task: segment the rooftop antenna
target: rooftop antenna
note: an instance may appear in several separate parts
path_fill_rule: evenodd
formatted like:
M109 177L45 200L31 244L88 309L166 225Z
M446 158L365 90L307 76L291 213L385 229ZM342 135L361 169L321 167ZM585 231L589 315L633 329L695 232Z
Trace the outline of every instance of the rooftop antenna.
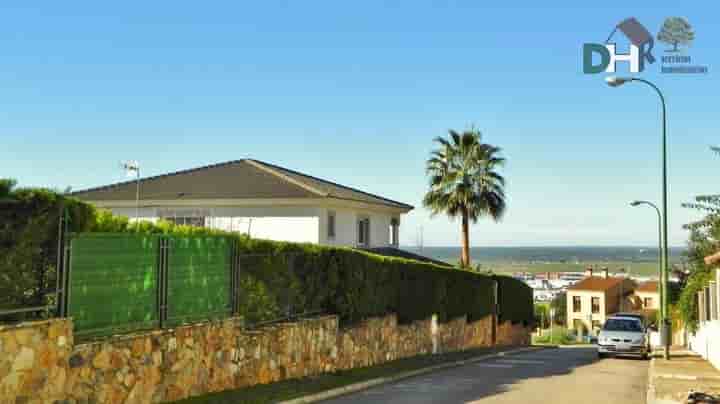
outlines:
M125 170L126 177L131 177L134 175L136 179L136 210L135 214L136 228L139 228L139 208L140 186L140 167L138 161L134 160L128 160L130 161L120 162L121 168Z

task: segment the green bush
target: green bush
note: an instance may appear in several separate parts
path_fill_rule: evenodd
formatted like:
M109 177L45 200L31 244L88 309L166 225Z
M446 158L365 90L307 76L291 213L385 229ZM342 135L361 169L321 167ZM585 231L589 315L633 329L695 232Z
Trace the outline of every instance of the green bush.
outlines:
M570 345L578 343L576 335L573 331L561 326L554 326L551 333L549 329L543 329L543 336L533 336L532 341L533 344L549 344Z
M498 317L500 321L510 321L514 323L522 323L527 326L531 324L534 317L533 290L526 284L509 276L494 276L494 279L498 281L498 293L499 315Z
M68 227L71 231L87 231L94 218L94 208L73 198L69 198L47 189L15 188L15 181L0 178L0 309L47 305L52 303L56 279L55 271L58 249L58 220L65 211L69 220ZM18 319L24 316L18 315L13 318Z

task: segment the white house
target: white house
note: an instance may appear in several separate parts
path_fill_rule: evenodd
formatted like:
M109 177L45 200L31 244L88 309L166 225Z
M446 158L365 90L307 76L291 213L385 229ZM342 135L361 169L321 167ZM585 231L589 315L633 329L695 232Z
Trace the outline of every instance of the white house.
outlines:
M409 205L257 160L242 159L141 179L139 183L139 203L135 202L138 182L130 181L75 192L74 196L117 214L134 219L138 210L139 219L154 221L160 218L181 224L207 227L249 234L255 238L366 248L398 246L400 217L414 208Z

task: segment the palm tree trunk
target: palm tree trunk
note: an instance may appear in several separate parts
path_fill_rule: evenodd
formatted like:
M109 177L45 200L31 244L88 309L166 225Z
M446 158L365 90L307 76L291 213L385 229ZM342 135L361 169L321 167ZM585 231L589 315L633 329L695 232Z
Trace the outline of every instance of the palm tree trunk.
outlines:
M466 268L470 266L469 245L469 219L467 211L463 210L462 217L462 251L461 262L462 266Z

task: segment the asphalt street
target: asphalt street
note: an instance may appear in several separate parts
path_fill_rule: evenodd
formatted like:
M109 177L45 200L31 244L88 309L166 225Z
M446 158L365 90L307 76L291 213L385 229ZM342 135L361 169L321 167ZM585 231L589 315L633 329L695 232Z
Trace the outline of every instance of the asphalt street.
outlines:
M445 370L407 379L327 401L336 404L382 403L504 403L583 404L607 403L620 404L636 404L645 403L645 398L649 361L631 358L611 358L598 360L595 349L590 347L575 348L555 348L512 355Z

